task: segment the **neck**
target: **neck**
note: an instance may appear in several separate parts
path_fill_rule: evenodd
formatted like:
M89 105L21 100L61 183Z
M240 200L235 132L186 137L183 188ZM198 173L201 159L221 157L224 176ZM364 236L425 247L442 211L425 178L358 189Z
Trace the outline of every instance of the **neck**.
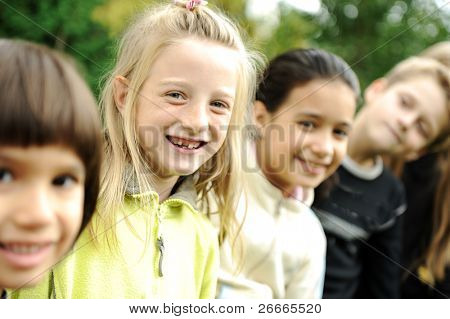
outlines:
M364 167L373 167L376 162L377 155L371 147L370 139L367 137L366 132L363 121L358 121L357 117L352 132L349 138L348 145L347 155L354 161L360 165Z
M168 198L179 177L180 176L176 176L164 177L154 176L152 179L152 185L154 190L158 193L160 202L161 202Z
M267 167L264 163L265 158L263 157L264 150L261 149L261 145L259 141L255 143L256 145L255 153L256 157L256 161L260 169L264 176L272 185L280 190L283 196L283 197L287 198L291 197L295 197L296 191L297 186L291 185L286 184L283 180L279 179L279 175L277 173L273 173L265 169Z

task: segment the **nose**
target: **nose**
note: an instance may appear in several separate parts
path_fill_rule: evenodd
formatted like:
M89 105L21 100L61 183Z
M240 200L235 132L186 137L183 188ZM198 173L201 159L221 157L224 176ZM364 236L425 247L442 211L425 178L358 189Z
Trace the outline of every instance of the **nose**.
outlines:
M185 108L185 112L182 115L181 121L184 128L188 129L189 133L193 135L197 134L207 129L209 125L208 110L206 103L198 101L194 103Z
M311 147L310 147L313 153L317 156L321 158L325 158L331 156L332 156L334 149L332 133L327 130L323 129L321 133L317 132L319 134L313 134L315 135L311 142Z
M20 227L26 229L37 229L42 228L48 225L52 222L53 213L52 208L52 201L49 192L45 186L38 186L34 184L27 187L29 189L24 189L22 203L19 208L14 214L14 222Z
M415 122L416 121L418 116L416 112L412 111L406 111L408 112L404 112L398 115L397 120L398 123L400 128L402 131L406 131L411 127L412 127Z

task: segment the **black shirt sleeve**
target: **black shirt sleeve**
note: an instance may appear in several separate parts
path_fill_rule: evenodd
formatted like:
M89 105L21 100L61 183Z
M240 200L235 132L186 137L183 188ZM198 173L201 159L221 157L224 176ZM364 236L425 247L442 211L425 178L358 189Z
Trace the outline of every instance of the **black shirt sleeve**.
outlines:
M390 227L373 235L364 245L362 255L363 265L360 286L356 295L357 298L400 298L400 283L401 267L400 263L401 257L401 234L402 230L401 219L396 218L394 224Z
M391 200L392 205L393 217L389 222L378 231L372 234L368 240L363 246L362 255L363 265L360 286L356 294L356 298L385 298L389 299L396 298L400 298L400 286L402 270L402 244L403 220L400 216L406 209L406 201L404 189L399 182L394 189Z

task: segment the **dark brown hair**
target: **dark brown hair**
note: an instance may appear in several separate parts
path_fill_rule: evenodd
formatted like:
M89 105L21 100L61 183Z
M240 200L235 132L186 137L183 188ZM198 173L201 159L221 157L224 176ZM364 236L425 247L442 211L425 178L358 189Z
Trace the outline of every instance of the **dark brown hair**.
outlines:
M342 81L350 87L355 94L355 98L358 98L360 94L360 88L358 79L356 75L345 61L339 57L326 51L318 49L295 49L286 52L278 56L271 61L263 75L263 79L258 88L256 95L256 99L264 103L268 111L272 113L276 111L286 98L294 87L305 84L310 81L317 79L327 79L331 80L338 79Z
M292 89L305 84L310 81L317 79L336 80L342 81L350 87L354 93L356 101L360 95L360 88L359 81L356 75L347 63L339 57L333 54L323 50L309 48L311 49L295 49L284 53L271 60L263 76L263 79L258 88L256 95L256 99L264 103L268 111L272 113L276 112L287 97ZM332 188L338 182L338 175L334 173L319 185L315 191L315 202L325 200Z
M1 99L0 110L0 145L26 147L53 144L63 145L73 150L85 165L86 175L84 190L84 199L82 229L87 225L95 209L99 188L99 173L101 162L102 144L100 123L95 100L85 83L67 58L43 46L19 40L0 39L0 95Z

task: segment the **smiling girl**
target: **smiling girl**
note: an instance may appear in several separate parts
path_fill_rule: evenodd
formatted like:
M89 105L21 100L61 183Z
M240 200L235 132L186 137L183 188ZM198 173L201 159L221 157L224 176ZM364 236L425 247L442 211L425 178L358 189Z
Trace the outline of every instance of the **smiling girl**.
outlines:
M0 39L0 95L2 99L0 110L0 292L5 288L16 289L22 287L35 285L52 266L58 263L72 246L78 234L88 223L95 208L99 187L99 177L101 158L101 142L100 123L95 101L87 86L71 65L65 58L45 47L24 41Z
M231 248L236 246L232 239L225 242L222 248L221 263L222 271L219 283L219 298L253 297L258 298L320 298L322 294L325 260L325 237L319 222L309 207L313 200L313 189L336 170L346 151L347 137L352 125L359 89L357 77L343 60L333 54L317 49L297 49L280 55L270 62L258 90L254 107L254 119L258 132L258 138L246 148L247 161L244 176L249 189L247 197L242 195L237 215L243 223L241 231L242 263Z
M173 4L161 5L144 12L129 28L120 42L116 64L109 77L102 95L102 105L106 126L107 144L103 178L98 209L89 232L85 232L77 243L78 252L52 271L53 279L32 290L19 292L19 297L99 298L213 298L215 292L218 268L218 243L217 234L205 216L196 207L211 189L218 195L223 234L231 223L240 168L240 130L228 128L243 126L245 114L254 95L256 78L255 59L245 47L236 26L227 18L206 7L202 1L178 1Z

